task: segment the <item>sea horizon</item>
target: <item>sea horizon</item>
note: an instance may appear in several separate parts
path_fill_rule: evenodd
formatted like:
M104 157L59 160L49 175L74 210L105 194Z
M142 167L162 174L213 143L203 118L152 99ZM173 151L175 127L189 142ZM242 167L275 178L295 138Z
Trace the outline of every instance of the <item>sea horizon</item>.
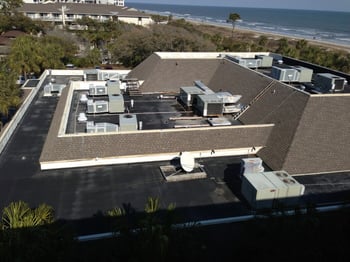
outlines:
M170 4L166 3L162 4L156 3L150 3L132 2L127 2L131 4L132 5L126 4L127 7L132 7L133 4L142 5L154 5L173 6L182 6L201 7L218 7L229 8L233 8L256 9L262 9L281 10L289 10L294 11L292 10L299 11L308 11L327 12L333 12L346 13L350 13L350 11L330 10L312 9L292 8L281 8L261 7L250 7L236 6L216 5L205 5L185 4L187 5L181 4L176 4L178 3Z
M234 12L240 14L242 20L236 23L236 28L255 31L261 33L270 33L309 40L316 40L322 42L341 45L350 46L350 26L343 26L350 23L350 12L334 11L293 9L240 7L205 5L157 4L141 3L128 3L127 6L132 7L145 12L163 15L171 15L177 18L183 18L192 21L206 23L220 26L227 25L226 21L229 14Z

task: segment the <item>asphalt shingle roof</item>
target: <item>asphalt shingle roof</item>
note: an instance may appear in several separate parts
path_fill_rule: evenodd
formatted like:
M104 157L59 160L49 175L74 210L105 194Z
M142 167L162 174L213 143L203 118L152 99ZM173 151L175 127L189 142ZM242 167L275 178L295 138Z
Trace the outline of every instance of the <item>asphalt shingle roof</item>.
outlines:
M204 84L208 84L220 63L221 59L183 59L179 58L163 59L156 54L152 54L152 55L130 72L128 77L137 78L140 80L145 80L141 87L142 92L163 92L178 93L181 86L192 86L195 80L201 80Z
M346 94L340 95L333 94L331 95L313 95L309 98L296 131L283 167L294 173L300 173L337 172L345 170L350 170L350 163L349 159L350 153L350 111L348 110L350 101L350 95Z
M275 124L265 148L258 153L270 167L275 170L284 169L293 174L327 172L350 170L350 162L347 158L350 154L350 133L344 130L350 130L350 111L346 110L350 101L350 96L345 94L317 95L312 95L280 82L274 80L267 76L223 59L182 59L162 58L154 54L129 73L133 76L146 81L141 87L143 91L168 91L177 92L180 86L192 85L193 80L201 80L215 91L228 91L235 95L242 95L240 102L244 105L249 104L261 91L270 86L267 90L239 119L243 124Z
M208 85L212 90L217 91L221 90L224 91L228 91L235 95L243 95L239 103L245 104L249 103L255 96L269 84L272 80L257 73L232 62L221 60L217 69L210 81Z
M265 146L268 137L272 129L273 125L265 126L237 126L183 129L172 129L148 132L120 133L116 134L73 136L68 136L58 137L61 116L62 116L68 93L68 87L63 92L57 106L49 132L39 162L69 160L90 159L108 157L113 157L143 155L155 154L174 153L186 151L207 151L212 149L249 148L253 146Z

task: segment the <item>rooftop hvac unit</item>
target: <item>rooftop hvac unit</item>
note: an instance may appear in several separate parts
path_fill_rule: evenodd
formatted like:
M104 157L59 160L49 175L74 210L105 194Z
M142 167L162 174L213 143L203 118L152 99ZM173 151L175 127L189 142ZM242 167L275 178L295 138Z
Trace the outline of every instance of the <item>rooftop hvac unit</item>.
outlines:
M239 64L249 68L257 68L261 67L261 60L259 59L240 59L240 60Z
M232 95L231 93L227 92L217 92L216 94L218 98L222 99L223 105L223 113L225 114L236 113L240 111L241 110L241 106L238 102L242 96L240 95Z
M344 91L344 88L346 83L346 79L342 77L333 74L327 73L317 73L314 80L314 85L322 92L340 92Z
M239 112L242 110L242 105L240 104L224 104L223 107L223 113L226 114L238 113Z
M218 98L222 99L222 102L225 103L236 103L240 100L242 96L240 95L232 95L231 93L227 92L218 92L216 93L215 93Z
M264 167L262 166L263 162L262 159L257 157L258 158L243 158L241 161L241 175L243 175L246 173L259 173L264 171Z
M249 173L245 173L242 179L242 186L241 190L243 195L253 208L259 209L260 208L275 208L277 203L283 203L283 206L295 206L299 201L299 197L304 194L305 189L304 185L299 183L285 171L275 171L273 172Z
M273 172L275 176L279 178L288 188L287 197L288 197L287 201L292 201L294 204L293 199L294 201L296 196L297 197L304 194L305 188L306 187L295 180L295 179L286 172L284 171L275 171L277 172Z
M236 56L231 56L227 55L226 58L242 66L250 68L257 68L261 67L262 61L261 59L253 58L243 58Z
M209 95L198 95L197 97L195 106L196 108L202 116L215 116L222 115L223 113L223 104L222 99L217 97L216 94L211 94Z
M136 131L137 129L137 116L134 114L123 114L119 115L119 121L120 131Z
M257 209L271 209L273 206L274 200L276 196L277 191L275 185L271 182L261 173L246 173L242 178L241 190L242 194L247 201L251 206L252 208Z
M195 86L196 86L202 90L206 95L215 94L215 92L213 91L203 83L199 80L195 80L197 81L194 81Z
M298 70L292 67L288 66L273 66L271 72L271 77L280 81L285 82L299 82L299 74Z
M89 133L100 133L113 132L117 132L118 130L118 125L111 123L104 122L102 123L95 123L92 121L87 121L86 126L86 132Z
M305 83L310 83L312 79L313 71L314 70L304 67L300 66L296 66L294 67L299 73L299 77L298 82Z
M109 80L106 82L108 95L118 94L119 95L121 94L120 83L120 81L118 80Z
M56 84L50 83L44 86L44 96L54 96L52 95L60 96L62 91L65 87L67 85L61 84Z
M194 86L191 86L187 87L180 87L180 91L179 98L182 103L188 107L192 106L194 98L198 95L204 94L204 91L199 88L200 87Z
M108 108L108 101L101 100L95 101L94 101L90 99L87 102L87 113L107 113L109 111Z
M256 55L256 57L254 58L261 60L260 68L261 67L265 68L269 67L272 67L273 59L273 57L264 55Z
M111 95L109 95L109 113L120 113L125 111L124 100L123 95L115 94Z
M98 79L98 74L96 73L86 73L86 80L89 81L97 81Z
M90 84L89 87L89 95L92 96L100 96L107 95L108 93L107 87L102 85L94 86L96 85Z

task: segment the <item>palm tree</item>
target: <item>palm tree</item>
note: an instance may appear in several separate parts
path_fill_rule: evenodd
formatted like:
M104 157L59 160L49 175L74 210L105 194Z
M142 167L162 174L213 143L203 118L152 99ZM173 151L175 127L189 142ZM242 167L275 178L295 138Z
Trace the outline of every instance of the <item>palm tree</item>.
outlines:
M240 15L237 13L230 13L227 22L232 24L232 36L233 38L233 33L236 23L237 20L241 19Z
M34 209L30 208L28 204L22 201L13 202L3 209L2 218L2 225L3 229L13 229L18 228L33 227L52 223L54 221L53 214L53 208L45 204L40 205Z

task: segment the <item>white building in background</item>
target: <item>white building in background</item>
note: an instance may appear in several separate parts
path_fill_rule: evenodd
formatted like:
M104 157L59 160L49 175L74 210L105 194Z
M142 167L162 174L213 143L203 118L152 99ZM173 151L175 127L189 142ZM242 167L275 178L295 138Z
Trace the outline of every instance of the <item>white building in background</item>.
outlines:
M85 4L83 3L98 4L112 5L119 6L124 6L125 4L124 0L47 0L49 1L41 0L23 0L23 3L44 3L42 4L49 3L80 3Z
M51 3L39 4L32 4L24 3L21 7L17 9L18 12L34 20L44 21L53 23L54 25L75 26L76 20L86 17L102 22L109 21L119 21L143 26L147 26L153 23L151 16L143 12L140 12L134 9L120 6L101 4L96 4L86 3L82 4L76 3L65 3L59 2ZM103 1L111 1L109 0L100 0Z

